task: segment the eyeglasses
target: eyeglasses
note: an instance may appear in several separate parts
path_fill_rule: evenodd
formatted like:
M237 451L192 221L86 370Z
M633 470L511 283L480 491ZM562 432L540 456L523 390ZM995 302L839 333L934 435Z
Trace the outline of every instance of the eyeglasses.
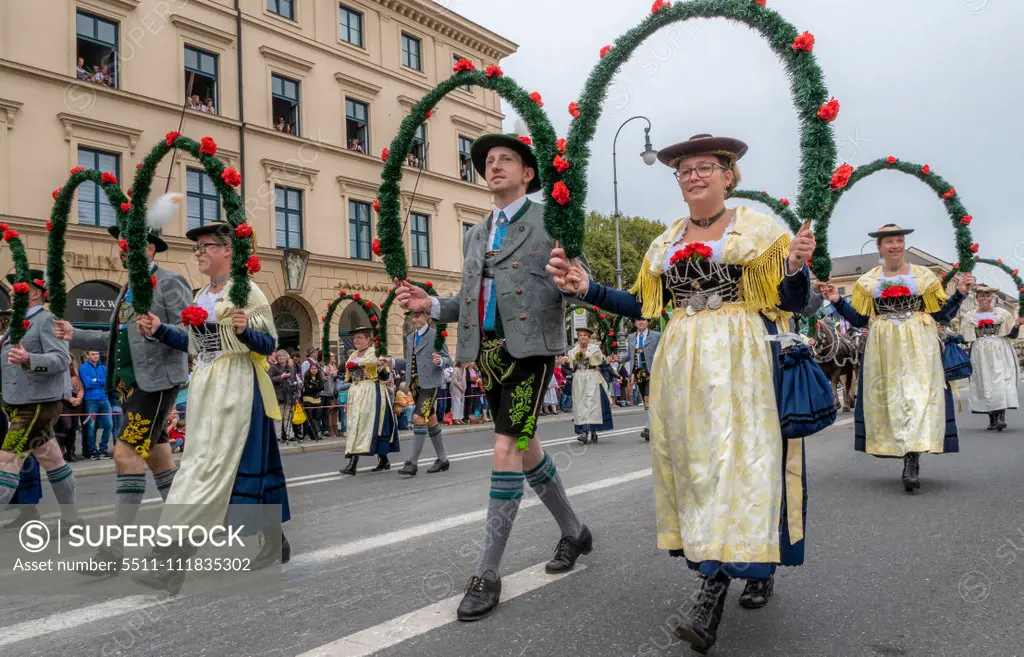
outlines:
M678 180L689 180L695 170L699 178L704 179L710 177L716 169L728 170L728 168L718 164L710 163L700 163L695 167L678 170L673 172L674 177Z
M226 245L210 242L198 242L192 249L194 254L199 255L205 252L208 248L213 247L222 247Z

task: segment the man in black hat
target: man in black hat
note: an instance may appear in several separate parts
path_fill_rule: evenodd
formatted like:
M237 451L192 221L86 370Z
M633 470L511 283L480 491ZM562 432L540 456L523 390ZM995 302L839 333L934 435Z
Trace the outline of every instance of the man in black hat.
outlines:
M19 487L20 473L27 454L31 453L45 470L56 499L69 522L77 522L77 515L72 507L75 503L75 478L56 439L53 428L61 412L63 399L70 395L71 387L69 371L70 357L68 345L54 336L54 316L43 307L46 289L43 271L32 269L30 275L26 319L28 326L20 342L13 344L5 339L0 351L0 365L3 371L3 407L9 426L0 451L0 509L10 502ZM15 276L7 275L8 282L15 283Z
M107 376L104 387L107 394L116 393L120 399L124 418L115 441L116 492L115 523L122 526L133 524L146 490L145 470L148 465L160 496L165 500L177 471L168 441L165 419L176 398L179 387L188 379L188 356L139 333L132 301L132 290L126 282L120 292L108 330L77 330L67 321L55 321L56 336L69 342L72 348L94 351L106 350ZM181 313L191 299L190 285L181 275L156 266L155 255L169 249L157 230L149 229L146 254L154 284L152 310L165 324L180 325ZM114 563L113 569L82 571L87 574L104 575L117 574L123 552L116 547L101 547L95 559ZM127 268L126 243L121 240L121 262ZM115 240L120 237L119 226L108 227L108 231Z
M471 621L485 617L497 607L501 589L499 566L523 493L525 478L558 522L562 535L546 572L559 573L572 570L578 557L592 550L592 533L581 523L569 503L554 464L535 437L537 411L555 365L555 357L566 352L566 339L563 322L567 297L560 292L545 269L554 241L544 228L542 205L532 203L526 195L540 190L537 160L525 137L493 133L476 139L470 150L475 169L485 178L493 199L492 213L465 233L462 287L458 297L432 297L407 281L396 281L398 302L407 310L430 312L432 319L444 323L458 322L457 365L478 364L495 425L496 436L486 528L487 542L457 613L458 620Z

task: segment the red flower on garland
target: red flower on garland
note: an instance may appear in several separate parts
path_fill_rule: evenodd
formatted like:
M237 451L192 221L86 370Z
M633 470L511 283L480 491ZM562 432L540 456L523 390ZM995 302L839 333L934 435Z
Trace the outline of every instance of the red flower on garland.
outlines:
M891 165L896 163L898 159L894 156L891 155L886 158L886 162Z
M234 168L227 168L222 172L221 177L224 182L230 186L235 187L239 186L241 183L241 174Z
M913 295L909 287L901 285L890 285L882 290L881 295L882 299L908 297Z
M603 58L612 50L612 46L608 45L602 47L599 54L601 58Z
M4 223L0 223L0 234L8 229L8 224Z
M610 337L615 335L615 331L613 330L609 330L608 332L608 336Z
M346 295L346 291L344 290L339 290L338 296L341 297L345 296Z
M778 201L783 205L789 207L790 205L790 201L786 198L782 198Z
M821 105L817 113L818 117L827 123L833 122L836 118L839 112L840 106L838 101L833 97L826 103Z
M485 70L485 74L487 78L495 77L499 77L503 76L503 70L498 66L487 66Z
M371 244L371 250L375 256L381 256L381 243L379 238L375 238Z
M979 328L989 326L994 326L994 320L990 319L980 319L977 325Z
M668 313L667 309L663 308L662 307L661 314L663 316L667 316L668 314Z
M121 252L126 252L128 248L128 245L127 240L122 238L118 242L119 248Z
M126 213L130 211L132 207L131 203L126 202L120 204L120 208L121 212Z
M19 282L12 285L12 290L17 294L28 294L29 290L29 284L24 282Z
M433 283L430 281L426 281L424 285L428 289L433 287Z
M363 306L368 309L372 308L372 302L368 301L367 301L363 303Z
M1003 259L999 258L995 261L998 263L1002 263L1002 260Z
M953 269L958 269L959 267L959 263L955 263L952 265Z
M357 294L352 295L352 300L359 302L361 298L360 294L356 293Z
M9 242L14 239L19 237L19 233L13 229L8 229L4 231L2 236L3 240Z
M560 155L556 155L553 161L553 166L560 174L565 172L570 166L569 162Z
M590 307L593 312L598 312L599 310L598 306L594 305Z
M47 220L45 225L48 232L51 232L53 229L53 225L51 220Z
M766 6L766 0L753 0L755 4L756 4L763 7Z
M379 320L378 319L376 315L372 315L370 318L370 320L371 322L375 323Z
M382 150L381 154L381 158L385 163L388 159L390 153L388 148L386 147Z
M327 321L326 320L326 315L322 315L320 318L321 322Z
M129 198L132 196L132 192L131 189L127 189L125 193Z
M925 175L929 175L931 172L930 166L928 164L924 164L921 169L921 173Z
M791 46L793 51L802 50L808 52L812 52L815 44L815 37L809 32L806 31L795 38Z
M150 280L152 289L156 289L157 287L157 278L155 275L151 275L151 276Z
M142 165L142 163L138 163L137 165L136 163L135 169L137 170L141 169Z
M532 145L532 140L530 137L526 136L519 136L518 139L519 141L528 146Z
M217 151L217 146L214 140L210 136L206 136L201 139L200 148L201 153L211 156L215 155Z
M253 229L251 225L246 222L242 222L235 229L235 235L240 238L246 238L250 237L253 233Z
M1015 276L1019 274L1019 269L1016 268L1011 271L1011 275Z
M181 313L182 323L187 326L199 326L205 323L208 316L208 312L200 306L192 305L185 308Z
M168 147L173 146L174 142L177 138L181 136L181 133L178 131L171 131L165 134L165 140Z
M555 201L561 205L566 205L570 199L570 193L568 187L563 182L559 181L554 184L552 189L551 196Z
M31 322L27 319L22 321L22 327L24 330L28 330L31 326Z
M61 187L54 189L52 193L52 197L55 201L60 193L61 193L62 189Z
M261 270L261 263L259 259L256 255L250 255L246 262L245 266L249 274L249 275L253 275Z
M852 166L846 163L842 163L834 172L830 182L832 189L837 190L846 187L854 170Z
M459 59L454 65L452 70L457 73L459 72L476 70L475 66L471 60L467 59Z
M433 113L433 110L428 110L426 114L426 119L430 119Z
M556 141L556 148L558 149L559 153L564 155L566 153L567 143L566 139L563 138Z
M71 169L70 170L70 174L73 175L83 171L85 171L85 167L81 166L76 166Z
M600 314L599 317L599 319L603 319L602 320L606 318L605 314Z
M970 225L972 221L973 217L970 215L965 215L960 219L960 223L963 225Z
M975 243L970 246L970 250L973 254L978 252L980 247L978 243Z
M447 330L442 330L441 335L443 338L447 338L448 337L448 333Z
M695 260L711 258L713 251L709 246L701 242L693 242L685 245L682 249L677 250L670 258L670 265L674 265L678 262L690 259Z
M610 346L614 348L617 347L617 341L612 341Z
M664 0L655 0L652 6L651 13L655 14L663 9L671 6L671 2Z
M956 189L952 187L944 193L942 194L942 198L945 199L949 199L953 197L956 193Z
M372 205L373 209L376 213L380 211L380 205L379 200L375 199Z
M529 94L529 98L535 102L540 108L544 106L542 99L541 94L535 91Z
M578 102L573 101L569 104L568 109L570 115L574 118L579 118L580 114L578 107Z

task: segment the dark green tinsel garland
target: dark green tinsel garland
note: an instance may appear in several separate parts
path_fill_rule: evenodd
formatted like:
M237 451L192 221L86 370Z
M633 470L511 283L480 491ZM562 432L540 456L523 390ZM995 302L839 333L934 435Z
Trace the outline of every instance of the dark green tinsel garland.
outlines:
M764 191L742 190L737 190L731 195L735 198L740 198L760 202L766 205L778 216L782 218L790 229L794 234L799 231L802 223L795 213L791 209L788 203L783 203L781 199L775 198Z
M638 26L619 37L612 48L598 63L587 80L578 105L579 117L572 122L568 139L567 154L571 167L562 177L572 195L570 204L562 210L570 215L562 221L568 234L582 236L585 222L586 175L590 152L589 143L594 136L608 87L619 68L628 60L643 41L665 26L694 18L723 18L742 23L762 34L771 48L786 67L801 126L801 168L796 215L806 218L822 217L830 198L829 184L836 157L836 149L831 126L817 115L819 108L829 100L822 73L812 53L791 48L799 32L779 14L750 0L694 0L689 2L678 2L649 16ZM814 262L827 260L827 231L816 228L817 248Z
M371 327L374 338L375 352L379 358L387 354L387 350L384 342L381 338L382 332L382 321L383 315L378 307L370 301L362 298L360 294L349 294L343 289L329 305L325 313L321 318L322 322L322 330L321 357L325 359L325 364L330 362L332 355L330 349L330 327L333 316L339 304L345 301L352 301L358 303L366 311L371 323Z
M1018 298L1018 312L1019 316L1024 316L1024 280L1019 275L1019 271L1011 268L1000 259L974 258L974 262L986 264L999 268L1009 275L1013 280L1019 293ZM944 287L953 277L961 269L957 266L944 274L942 278L942 283Z
M381 174L382 181L377 195L380 206L377 231L380 242L380 249L389 277L403 279L407 277L408 271L400 218L400 185L404 164L411 149L414 133L425 120L427 115L445 95L462 86L480 86L496 92L512 106L525 122L530 132L540 171L538 171L545 199L550 199L552 186L559 175L552 165L556 151L556 133L543 109L512 79L499 74L489 78L481 71L464 71L456 73L433 89L411 108L409 115L404 119L397 134L390 144L389 153ZM551 200L545 203L544 221L546 230L553 238L582 247L582 228L576 233L565 231L559 211L562 207Z
M387 343L387 327L388 319L391 307L396 297L397 292L397 288L393 288L390 292L381 306L381 327L382 343L385 347ZM448 336L447 329L447 324L436 324L435 328L436 330L434 347L434 351L439 353L445 345ZM425 283L411 282L411 284L424 290L429 296L434 297L438 296L433 285L429 280Z
M17 345L22 339L26 331L24 324L29 304L29 293L14 293L12 303L12 313L8 333L8 343ZM6 240L12 252L12 260L15 268L14 277L16 283L25 283L31 285L31 275L26 251L23 243L19 237L13 237Z
M959 270L965 272L972 272L975 262L972 237L969 227L970 215L952 186L929 168L927 174L924 169L925 165L900 160L889 156L856 168L845 185L833 191L827 210L816 222L815 228L816 236L821 232L827 232L831 215L843 194L864 178L881 171L898 171L912 176L929 186L944 201L946 209L955 231ZM826 258L820 261L816 250L814 264L814 271L819 280L827 280L831 272L831 261ZM942 198L950 191L954 192L947 198ZM822 239L818 237L820 249ZM871 226L873 231L878 226Z

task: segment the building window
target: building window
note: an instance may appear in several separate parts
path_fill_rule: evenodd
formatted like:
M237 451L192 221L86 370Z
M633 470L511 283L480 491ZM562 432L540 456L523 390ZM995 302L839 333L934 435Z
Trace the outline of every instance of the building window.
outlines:
M268 11L293 21L295 19L294 10L294 4L293 0L266 0L266 6Z
M407 159L407 165L425 169L427 165L426 130L426 125L421 123L414 134L411 149Z
M214 185L203 169L187 168L186 173L187 203L187 229L190 230L220 219L220 198Z
M186 104L189 108L210 113L217 114L217 81L218 59L216 54L212 54L189 46L185 46L184 54L185 70L185 88Z
M471 151L472 140L461 135L458 138L459 162L460 172L459 170L460 179L471 183L476 181L475 177L476 173L472 162Z
M80 224L108 227L116 224L116 213L105 193L99 186L92 182L84 182L77 188L78 198L78 219ZM112 173L120 179L119 160L120 155L82 147L78 148L78 165L90 169Z
M299 135L299 82L276 74L272 74L272 110L275 118L274 129L292 135Z
M453 55L453 66L458 64L461 60L465 59L464 57L457 55ZM473 85L462 85L461 89L469 93L473 93Z
M369 147L368 104L352 99L346 98L346 132L349 150L362 153L368 153Z
M340 4L340 39L361 48L363 47L363 14Z
M463 230L463 239L465 242L465 239L469 232L473 227L475 224L468 223L464 223L462 224Z
M429 216L421 214L413 213L410 216L411 250L412 254L412 266L417 267L426 268L430 268L429 233Z
M357 259L370 260L371 256L370 248L371 236L370 204L359 201L349 200L350 231L350 256Z
M275 186L275 212L276 248L294 248L299 249L303 248L302 219L302 190L279 186Z
M401 36L402 52L402 65L406 67L414 69L418 71L422 71L421 52L421 41L417 38L411 36L403 32Z
M118 24L80 11L76 13L77 51L76 78L114 88L119 88L117 64L118 60Z

